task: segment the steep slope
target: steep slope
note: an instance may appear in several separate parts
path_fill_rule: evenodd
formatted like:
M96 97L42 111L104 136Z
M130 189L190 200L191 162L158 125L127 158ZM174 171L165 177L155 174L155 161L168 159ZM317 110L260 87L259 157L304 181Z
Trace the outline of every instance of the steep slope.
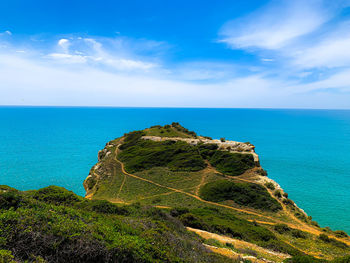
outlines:
M266 177L266 173L260 166L258 157L250 143L243 143L224 140L213 140L208 137L199 136L176 123L170 125L156 126L143 130L129 133L108 143L98 154L99 161L91 170L84 183L87 198L97 200L102 199L116 203L149 205L170 210L173 216L179 219L185 226L245 241L276 252L295 257L309 255L315 259L326 260L350 254L350 239L344 232L332 232L329 228L322 229L294 203L277 183ZM248 249L245 253L255 257L258 252Z

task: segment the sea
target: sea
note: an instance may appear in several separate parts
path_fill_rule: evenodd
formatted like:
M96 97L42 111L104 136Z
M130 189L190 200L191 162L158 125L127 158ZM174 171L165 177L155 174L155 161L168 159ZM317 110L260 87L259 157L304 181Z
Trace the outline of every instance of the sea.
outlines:
M85 192L82 184L90 169L97 161L97 152L104 147L107 142L130 131L143 129L155 125L163 125L177 122L200 135L251 143L255 145L263 168L267 170L268 176L278 182L295 202L323 227L328 226L334 230L342 229L350 233L350 110L257 109L168 108L44 107L14 107L0 107L0 184L8 185L21 190L37 189L51 185L58 185L73 191L79 195L84 196Z

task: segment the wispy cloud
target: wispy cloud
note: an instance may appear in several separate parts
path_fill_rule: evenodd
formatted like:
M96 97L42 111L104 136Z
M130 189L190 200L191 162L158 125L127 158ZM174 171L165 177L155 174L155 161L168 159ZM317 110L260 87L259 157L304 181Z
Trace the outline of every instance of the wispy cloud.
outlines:
M323 2L314 0L302 2L299 0L291 2L273 2L266 7L244 18L227 23L221 31L221 41L233 49L242 49L255 56L254 63L244 63L230 61L218 61L206 59L175 62L168 59L167 55L171 45L165 42L142 39L137 40L119 36L109 38L83 35L56 36L54 40L45 40L46 45L41 45L27 41L25 48L14 40L15 35L2 33L0 40L0 104L25 105L73 105L96 106L168 106L199 107L259 107L350 108L350 88L350 58L346 49L350 44L349 24L341 20L330 23L340 6L324 7Z
M331 18L331 13L326 9L322 8L322 2L317 0L301 1L303 0L296 0L294 1L273 1L267 6L245 17L231 21L224 25L220 33L221 37L220 42L226 43L233 48L240 48L244 49L249 48L278 49L288 44L296 38L309 33L315 30Z
M350 44L350 21L348 21L332 27L329 31L325 33L321 36L316 38L316 41L310 41L306 44L301 44L297 46L288 49L285 55L291 57L293 64L299 67L304 68L334 68L339 67L350 66L350 54L349 50Z

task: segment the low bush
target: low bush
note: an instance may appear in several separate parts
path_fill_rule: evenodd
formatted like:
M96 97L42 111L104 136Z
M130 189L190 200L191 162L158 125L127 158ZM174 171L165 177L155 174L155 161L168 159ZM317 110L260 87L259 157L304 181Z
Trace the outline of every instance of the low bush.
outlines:
M282 201L285 205L294 206L294 202L290 199L287 198L283 199L283 201Z
M7 209L12 208L16 209L21 206L21 204L23 201L22 195L17 191L11 190L7 190L4 192L0 193L0 209Z
M167 213L155 208L144 207L133 205L126 207L120 207L106 201L95 201L85 200L60 187L48 187L37 191L25 192L12 192L22 198L18 207L14 210L13 205L3 207L0 214L0 263L29 262L74 262L78 263L121 262L172 262L176 263L185 262L223 263L232 262L228 259L210 252L205 248L197 237L185 230L182 224Z
M227 175L233 176L237 176L242 174L246 171L256 166L253 156L251 154L231 153L226 151L222 151L218 150L208 159L211 165L212 165L220 172Z
M54 186L51 186L40 189L33 194L33 197L38 200L41 201L54 204L57 205L70 205L77 202L83 200L71 191L69 191L62 187Z
M90 200L92 201L84 202L84 204L79 206L87 210L91 210L96 212L108 214L114 214L125 215L129 214L129 213L128 209L124 206L121 206L117 205L105 200Z
M204 169L206 165L203 159L199 154L197 148L186 143L187 142L177 141L178 142L170 141L156 142L148 140L139 140L135 142L129 147L124 147L124 150L119 155L120 158L125 164L126 169L130 172L135 172L159 166L167 167L174 171L198 171Z
M228 180L218 180L213 182L208 183L200 189L200 196L204 199L209 201L218 202L228 200L232 200L236 203L240 205L246 206L258 209L271 211L275 212L283 208L281 206L274 198L273 199L264 187L260 185L251 183L236 183L232 181Z
M342 242L335 239L329 237L325 234L321 233L323 234L320 234L318 238L322 241L326 243L331 243L331 244L340 248L344 248L344 249L348 248L348 245Z
M291 229L291 228L285 224L277 224L274 226L274 230L281 234L287 233L292 230Z
M268 189L273 190L275 190L275 185L271 182L266 182L265 185Z
M340 230L336 230L335 232L334 230L334 234L338 237L340 238L344 238L348 237L348 234L344 231Z
M313 221L311 221L310 224L319 228L320 227L318 223L319 222Z
M282 197L281 191L279 190L275 190L273 194L274 194L275 197L280 198Z

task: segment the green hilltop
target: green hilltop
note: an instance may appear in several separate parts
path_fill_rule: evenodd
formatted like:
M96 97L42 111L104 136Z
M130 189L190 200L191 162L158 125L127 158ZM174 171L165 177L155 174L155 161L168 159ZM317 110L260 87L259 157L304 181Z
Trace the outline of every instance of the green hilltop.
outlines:
M106 144L105 148L98 153L98 162L92 168L84 183L86 198L80 197L62 187L52 186L33 191L21 191L5 186L0 186L0 262L220 262L350 262L350 239L344 231L333 231L329 228L320 228L317 223L294 203L277 183L267 177L267 173L260 165L258 157L252 144L200 136L176 123L163 126L156 126L140 131L131 132Z

